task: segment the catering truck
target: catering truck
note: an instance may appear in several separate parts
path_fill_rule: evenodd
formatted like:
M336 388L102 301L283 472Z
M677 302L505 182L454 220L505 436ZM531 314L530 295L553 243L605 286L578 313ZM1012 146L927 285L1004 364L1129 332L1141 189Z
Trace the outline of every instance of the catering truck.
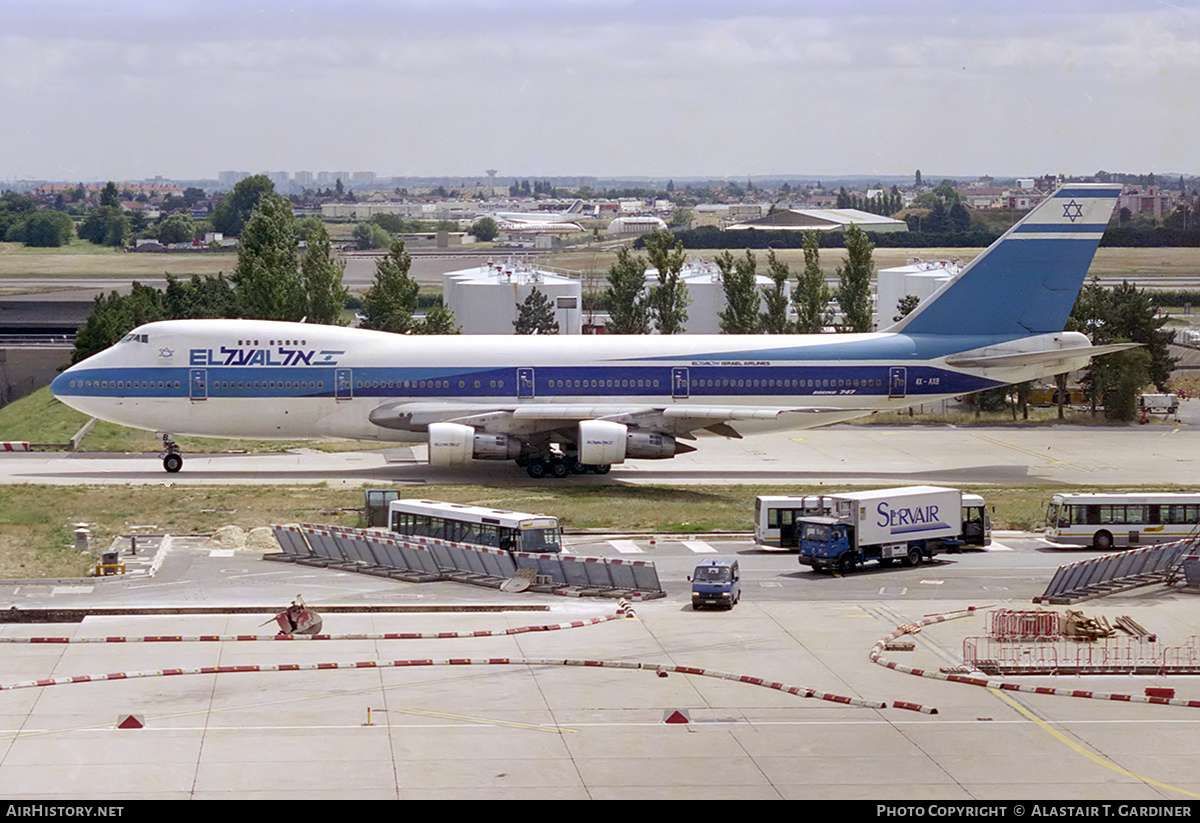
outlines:
M831 569L849 572L871 559L887 566L897 559L913 567L944 550L957 550L963 546L963 499L960 490L930 486L915 486L882 490L856 492L829 496L831 514L806 516L798 520L800 563L818 570Z

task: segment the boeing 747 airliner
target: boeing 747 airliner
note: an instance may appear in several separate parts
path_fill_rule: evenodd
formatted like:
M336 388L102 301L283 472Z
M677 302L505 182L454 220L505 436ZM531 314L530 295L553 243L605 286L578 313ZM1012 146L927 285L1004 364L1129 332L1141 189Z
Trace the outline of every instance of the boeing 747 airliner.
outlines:
M166 471L179 472L183 459L171 436L182 434L226 438L331 439L427 443L432 465L457 465L474 459L515 460L534 477L604 471L628 459L660 459L695 450L688 442L704 432L729 437L763 431L816 426L1066 372L1121 346L1094 347L1083 334L1063 330L1121 189L1111 184L1072 184L1061 187L907 317L882 332L860 334L723 336L406 336L342 327L250 320L189 320L154 322L135 329L116 345L75 365L56 378L51 389L62 402L95 417L162 435Z

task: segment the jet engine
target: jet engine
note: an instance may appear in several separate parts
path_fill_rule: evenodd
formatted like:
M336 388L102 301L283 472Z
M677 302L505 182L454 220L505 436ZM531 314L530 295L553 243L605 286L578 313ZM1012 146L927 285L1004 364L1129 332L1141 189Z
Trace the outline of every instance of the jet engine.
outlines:
M676 442L674 437L654 432L630 431L626 425L607 421L592 420L579 422L577 444L579 462L588 465L606 465L622 463L628 458L657 459L673 457L676 453Z
M432 423L428 425L429 443L429 464L436 466L451 466L465 463L472 459L506 460L516 458L521 452L522 444L520 440L501 434L478 433L473 427L452 423Z

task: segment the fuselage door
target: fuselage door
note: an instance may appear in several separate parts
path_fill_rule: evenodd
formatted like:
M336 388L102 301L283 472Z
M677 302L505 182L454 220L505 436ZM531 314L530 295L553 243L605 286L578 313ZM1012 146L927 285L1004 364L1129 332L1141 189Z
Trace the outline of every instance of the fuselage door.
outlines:
M903 398L906 394L906 367L891 367L889 370L889 398Z
M189 372L189 398L193 401L207 400L207 374L205 369L191 369Z
M533 399L535 395L534 369L530 367L522 367L517 369L517 395L518 399Z
M348 401L353 399L352 369L344 368L335 369L334 375L335 387L335 397L336 401Z
M689 398L690 388L689 372L688 368L672 368L672 398L679 399Z

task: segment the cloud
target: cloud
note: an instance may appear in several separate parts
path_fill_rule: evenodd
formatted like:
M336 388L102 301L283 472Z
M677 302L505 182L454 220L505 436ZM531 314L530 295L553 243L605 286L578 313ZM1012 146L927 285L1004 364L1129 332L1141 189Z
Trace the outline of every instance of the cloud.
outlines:
M0 177L53 177L64 167L94 177L212 177L221 169L372 169L381 174L471 174L493 166L504 175L745 175L761 173L907 173L918 167L944 174L1196 169L1198 159L1189 139L1200 64L1200 11L1154 2L1016 2L984 8L935 0L911 3L673 2L551 2L480 0L229 2L12 0L0 35ZM1127 123L1145 123L1134 138L1119 136Z

